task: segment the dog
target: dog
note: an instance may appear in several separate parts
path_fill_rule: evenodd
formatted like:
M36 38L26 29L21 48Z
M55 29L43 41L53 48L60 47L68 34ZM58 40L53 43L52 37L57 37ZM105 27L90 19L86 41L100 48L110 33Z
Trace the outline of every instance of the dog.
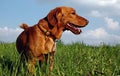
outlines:
M30 65L29 68L29 72L33 74L34 69L33 69L35 64L37 61L41 61L43 63L48 60L48 55L49 53L50 72L53 68L53 63L54 65L53 59L55 51L55 40L61 38L63 32L67 30L69 30L73 33L77 35L81 33L81 28L86 26L88 24L88 20L76 14L76 10L71 7L61 6L62 7L57 7L49 12L47 16L42 19L36 24L32 26L28 26L27 24L22 24L20 27L24 29L24 30L18 37L16 41L16 47L18 51L20 54L25 56L27 60Z

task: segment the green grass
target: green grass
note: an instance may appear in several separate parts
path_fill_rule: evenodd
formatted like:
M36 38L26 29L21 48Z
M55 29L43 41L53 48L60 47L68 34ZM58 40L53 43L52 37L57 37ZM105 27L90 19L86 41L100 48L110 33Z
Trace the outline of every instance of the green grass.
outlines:
M105 45L95 46L89 46L82 43L75 43L67 45L63 44L62 42L58 42L57 45L57 50L55 54L54 63L54 68L52 72L51 73L52 76L90 76L119 76L120 74L120 45L112 46ZM15 47L15 43L0 43L0 76L29 76L29 74L20 62L20 58L18 52L17 52ZM34 72L35 76L47 76L49 72L48 67L50 66L48 65L44 65L40 68L38 64L39 63L36 63L35 70Z

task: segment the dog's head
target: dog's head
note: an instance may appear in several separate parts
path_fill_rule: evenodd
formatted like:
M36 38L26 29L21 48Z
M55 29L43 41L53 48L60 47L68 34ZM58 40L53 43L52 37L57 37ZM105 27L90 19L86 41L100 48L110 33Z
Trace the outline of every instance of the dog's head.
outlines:
M76 12L73 8L69 7L58 7L54 9L50 11L50 12L47 16L49 22L54 28L55 26L54 31L53 33L58 35L58 37L59 39L62 33L62 31L67 30L69 30L75 34L80 34L81 33L81 29L79 28L84 27L88 24L88 20L87 20L84 18L76 14ZM58 32L60 33L57 33Z

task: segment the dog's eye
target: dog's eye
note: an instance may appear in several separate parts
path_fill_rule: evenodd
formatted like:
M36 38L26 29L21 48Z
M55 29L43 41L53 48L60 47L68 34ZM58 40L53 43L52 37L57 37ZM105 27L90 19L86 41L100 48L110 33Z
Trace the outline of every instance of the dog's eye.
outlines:
M73 15L75 15L75 12L72 12Z

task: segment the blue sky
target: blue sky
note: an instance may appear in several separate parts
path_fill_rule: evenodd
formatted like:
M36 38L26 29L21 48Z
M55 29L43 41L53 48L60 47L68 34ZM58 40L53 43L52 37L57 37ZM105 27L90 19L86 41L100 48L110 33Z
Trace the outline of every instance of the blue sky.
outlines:
M16 40L17 37L23 30L19 28L19 25L22 23L26 23L30 25L31 26L35 24L42 18L46 16L51 9L53 9L58 6L66 6L73 7L79 15L84 17L88 19L89 21L89 25L82 29L83 31L83 33L79 35L75 35L68 31L64 32L61 39L65 43L79 42L77 41L83 42L90 45L98 45L104 42L104 43L112 45L119 44L120 44L120 18L120 1L118 0L65 0L43 0L1 0L0 3L0 41L12 42Z

